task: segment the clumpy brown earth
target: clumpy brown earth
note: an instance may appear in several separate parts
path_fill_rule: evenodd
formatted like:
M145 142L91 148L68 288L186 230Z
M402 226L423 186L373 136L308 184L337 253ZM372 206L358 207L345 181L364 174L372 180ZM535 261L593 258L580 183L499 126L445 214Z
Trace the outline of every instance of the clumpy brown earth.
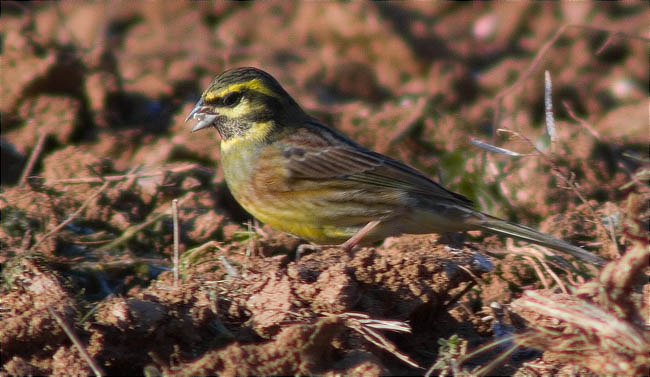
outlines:
M2 375L166 374L171 375L422 375L433 365L432 374L640 375L650 367L648 258L649 178L648 140L647 9L643 3L494 3L463 5L447 3L208 3L2 3L1 124L0 263L0 338ZM228 67L256 66L273 74L306 110L365 146L404 161L474 200L483 211L541 229L616 262L598 267L543 257L551 251L485 234L401 236L349 253L336 249L295 253L302 242L254 221L236 204L223 181L215 132L193 134L183 120L210 79ZM173 277L173 229L170 206L178 198L180 243L179 280ZM551 143L545 123L544 70L551 75L555 133ZM472 144L472 138L520 154L512 156Z

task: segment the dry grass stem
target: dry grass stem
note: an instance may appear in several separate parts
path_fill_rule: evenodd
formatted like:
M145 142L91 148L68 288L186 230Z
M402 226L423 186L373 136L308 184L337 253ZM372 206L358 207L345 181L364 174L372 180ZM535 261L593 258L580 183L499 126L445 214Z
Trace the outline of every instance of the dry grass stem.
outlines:
M165 209L157 212L153 211L144 222L129 227L118 237L112 241L98 249L99 252L110 250L127 241L133 237L139 232L145 228L158 221L165 216L170 215L171 209L167 204L160 207ZM187 194L178 201L178 205L181 205L191 196Z
M81 341L72 330L59 314L54 311L53 309L48 307L50 313L72 342L78 350L83 358L87 363L91 369L96 375L100 377L106 374L104 372L102 369L88 353L85 348Z
M576 115L571 106L567 101L562 101L562 104L570 117L576 121L584 128L593 136L598 140L602 140L600 134L590 123Z
M358 333L365 339L376 346L392 354L399 359L414 368L421 368L417 363L405 354L398 350L396 346L381 334L374 330L385 330L403 333L411 333L411 329L407 322L391 320L384 320L374 319L367 315L362 313L355 313L349 312L336 315L340 318L344 318L346 326Z
M470 138L470 142L476 146L491 152L502 154L514 157L528 156L530 154L523 154L499 147L489 144L483 141L479 140L475 138Z
M40 135L34 148L31 153L28 161L24 169L18 185L23 187L27 180L33 169L35 164L43 150L44 143L48 135L46 132L40 133Z
M544 94L545 110L545 117L546 129L552 143L556 142L557 138L554 118L552 100L552 84L550 72L547 69L545 72L545 90ZM553 144L550 145L553 147Z
M178 199L173 199L172 202L173 233L173 246L174 250L173 255L173 275L174 287L178 287L179 263L179 244L180 232L178 214Z
M534 142L527 137L516 131L501 128L496 131L500 132L507 133L519 138L529 144L532 149L551 167L551 170L556 177L561 180L564 185L563 188L572 191L588 209L594 223L598 224L605 233L609 233L601 219L597 214L595 209L591 203L586 199L580 190L579 184L576 182L574 173L570 172L568 176L564 173L556 163L553 158L545 153L536 146Z
M240 277L240 275L236 268L232 266L224 256L219 256L218 258L221 263L224 267L226 271L226 272L229 276L230 277L234 279Z
M57 233L68 224L71 222L84 211L87 206L110 185L110 182L105 182L95 193L88 197L84 203L73 213L64 221L57 226L53 229L41 237L29 250L34 250L42 243L47 239L53 235Z
M97 177L93 177L71 178L54 180L44 182L48 185L59 184L79 184L98 183L128 180L142 178L146 178L164 175L170 173L179 173L193 170L212 171L198 164L190 164L182 166L168 169L163 169L144 173L131 173L127 174Z
M544 56L564 32L569 28L574 28L586 30L592 32L607 32L611 34L608 39L615 37L641 40L645 42L650 42L650 38L633 35L627 33L600 28L587 25L573 24L565 24L558 29L549 40L542 45L526 70L513 84L500 91L494 98L494 107L493 125L498 128L500 124L500 115L503 98L509 95L520 87L529 78Z
M629 294L642 269L647 267L649 254L646 246L639 243L625 254L619 261L609 263L601 273L598 280L589 282L578 289L575 296L564 294L554 294L542 291L526 291L522 297L512 304L513 310L533 313L537 318L528 333L514 338L519 345L550 351L564 362L580 365L593 371L598 374L613 375L639 375L650 368L650 335L644 329ZM533 336L539 334L544 336Z

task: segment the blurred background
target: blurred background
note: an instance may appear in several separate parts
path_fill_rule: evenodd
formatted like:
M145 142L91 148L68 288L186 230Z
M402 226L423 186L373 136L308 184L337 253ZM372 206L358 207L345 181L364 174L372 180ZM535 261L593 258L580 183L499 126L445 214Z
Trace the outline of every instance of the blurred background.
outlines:
M609 175L597 177L602 185L615 178L617 163L631 164L621 154L647 141L647 42L637 38L647 32L647 7L637 2L614 3L506 4L356 3L269 2L259 3L30 3L3 3L2 46L2 185L15 184L41 133L48 133L42 157L68 148L67 153L81 149L112 161L118 171L138 165L150 167L178 161L192 160L211 165L218 164L216 141L209 135L190 135L182 120L213 76L231 67L256 66L273 74L308 111L372 149L403 159L474 199L483 187L463 182L471 157L484 152L468 143L471 136L516 149L508 135L496 135L496 128L515 130L534 140L543 132L543 72L548 69L553 79L554 108L561 140L573 139L568 147L573 156L593 157L607 164ZM556 37L555 33L567 23L590 27L568 27ZM529 194L518 197L524 208ZM595 134L604 145L594 147ZM42 172L42 163L32 173ZM523 144L518 150L528 152Z
M401 3L261 2L32 3L2 2L2 125L2 190L31 182L56 188L67 208L76 208L103 176L133 174L148 176L113 194L87 221L116 235L180 193L211 191L200 208L214 226L188 237L195 243L225 238L222 223L240 224L249 218L233 201L222 182L216 133L191 134L183 120L210 80L226 69L241 66L256 66L274 75L307 111L367 147L400 159L476 201L482 210L533 225L594 200L594 207L611 206L605 216L619 216L628 194L646 190L648 126L648 74L647 7L640 2L488 3L461 4L414 2ZM556 131L552 147L544 123L544 71L550 72ZM497 154L472 144L472 138L516 152L525 157ZM553 232L567 225L555 219L541 229ZM190 227L202 222L190 208L185 215ZM173 175L195 169L192 184ZM580 195L565 186L580 186ZM7 202L18 200L5 191Z
M126 306L116 296L149 297L135 312L155 321L159 313L184 309L189 297L203 297L205 283L171 300L165 290L141 295L158 281L171 284L172 224L169 214L171 199L180 199L182 266L200 279L205 271L221 271L216 281L230 281L217 254L265 272L270 259L253 259L251 250L266 256L293 252L299 241L256 223L233 201L221 176L217 133L207 130L194 135L183 121L212 77L230 68L253 65L272 74L306 111L365 146L414 166L449 188L470 198L484 211L541 229L610 258L617 258L635 241L647 242L650 163L647 150L650 132L648 113L648 8L645 2L357 2L309 2L287 1L243 2L3 2L0 29L0 115L1 119L0 254L5 284L20 281L8 266L26 266L23 257L36 251L74 287L73 307L90 319L100 300L114 300L97 320L106 330L83 333L94 339L122 339L122 321L109 316ZM211 348L213 333L198 331L220 318L241 341L268 337L267 328L250 330L249 284L221 290L220 313L207 297L186 322L166 320L168 340L147 338L162 356L177 355L176 334L191 334L181 348L188 358L202 355L197 333L205 335L201 347ZM522 287L541 286L532 268L511 255L495 269L502 273L468 300L461 327L445 327L451 333L476 326L476 334L491 337L481 303L510 301ZM114 374L142 373L148 353L100 344L91 352ZM2 338L4 350L25 352L30 357L49 359L59 343L49 343L54 328L33 330L26 340ZM435 362L435 351L438 337L422 331L423 343L402 342L425 366ZM23 299L46 300L46 294L8 296L3 290L3 313L21 313L34 307ZM545 70L550 74L555 133L546 128ZM404 237L402 246L387 242L379 254L436 246ZM9 374L51 374L54 369L19 369L15 361ZM503 250L503 243L496 237L482 239L481 247ZM121 343L138 345L145 335L130 331L133 341ZM428 281L416 275L403 291ZM405 308L399 296L396 302L376 307ZM211 250L202 254L200 246L213 241ZM155 306L169 299L169 308ZM448 290L424 287L423 292Z

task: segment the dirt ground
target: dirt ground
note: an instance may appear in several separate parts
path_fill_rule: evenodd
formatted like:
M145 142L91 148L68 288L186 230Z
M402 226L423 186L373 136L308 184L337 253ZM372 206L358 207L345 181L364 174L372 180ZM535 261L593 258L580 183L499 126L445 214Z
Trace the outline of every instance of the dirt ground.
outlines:
M3 375L371 375L579 375L643 375L650 368L648 240L650 187L648 95L648 7L642 2L505 3L353 2L76 2L52 3L2 2L1 116L0 337ZM349 253L335 248L296 254L301 241L256 222L234 201L223 180L216 132L191 133L184 119L214 75L237 66L255 66L270 72L307 111L367 147L405 162L473 200L485 212L540 229L613 261L605 266L592 266L572 259L559 263L553 251L486 234L401 236ZM181 256L175 265L171 205L177 198ZM545 106L545 70L552 80L552 111ZM547 116L552 113L556 129L549 131Z

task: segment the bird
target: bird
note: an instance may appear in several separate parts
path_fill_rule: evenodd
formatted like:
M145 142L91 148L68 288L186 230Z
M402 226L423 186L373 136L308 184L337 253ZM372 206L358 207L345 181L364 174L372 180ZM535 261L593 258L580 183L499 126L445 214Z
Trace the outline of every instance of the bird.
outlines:
M213 79L185 120L197 120L191 132L214 127L220 136L220 161L226 183L236 201L251 215L274 228L319 245L330 246L337 245L348 251L360 245L371 245L391 235L445 233L479 230L506 236L551 248L566 253L590 263L601 264L603 259L588 251L529 227L495 217L475 209L471 200L444 187L414 168L387 156L367 149L306 113L273 76L258 68L242 67L225 71Z

